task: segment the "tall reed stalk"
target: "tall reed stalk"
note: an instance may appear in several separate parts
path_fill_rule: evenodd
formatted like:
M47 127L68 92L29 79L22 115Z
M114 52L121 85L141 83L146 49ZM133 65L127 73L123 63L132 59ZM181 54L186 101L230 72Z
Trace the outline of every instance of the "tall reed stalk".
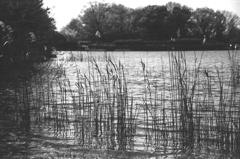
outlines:
M74 145L83 151L78 156L84 157L97 150L111 154L122 151L126 158L130 152L144 151L147 155L150 151L157 155L191 156L196 157L213 151L226 157L236 155L240 149L240 135L239 84L240 72L236 52L229 52L229 66L203 67L202 62L204 55L194 57L194 65L189 65L186 53L171 51L168 56L168 65L159 65L159 71L156 77L152 76L147 63L138 61L142 68L141 97L137 100L130 92L130 86L124 63L116 60L105 52L103 58L94 58L91 52L87 52L87 56L80 55L75 59L73 53L67 62L56 61L54 68L49 63L38 67L46 68L44 72L40 72L14 89L9 91L14 102L8 108L4 106L4 112L8 110L13 113L4 114L0 118L6 122L9 117L11 121L22 127L21 133L12 133L11 137L17 144L20 140L18 134L24 133L26 138L34 138L38 135L44 140L40 145L48 144L54 147L68 145ZM75 80L70 79L66 67L72 67L75 76ZM87 72L77 66L77 62L87 62ZM64 144L54 143L51 139L64 140ZM70 149L65 152L73 155Z

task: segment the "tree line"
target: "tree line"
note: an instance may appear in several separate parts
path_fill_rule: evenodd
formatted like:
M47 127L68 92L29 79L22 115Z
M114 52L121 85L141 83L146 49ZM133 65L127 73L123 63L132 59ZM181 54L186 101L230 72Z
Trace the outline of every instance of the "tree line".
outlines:
M97 2L89 2L88 6L85 7L78 16L70 21L66 26L61 29L60 33L66 37L68 41L77 42L91 41L92 42L102 42L106 43L113 42L117 40L138 39L149 41L161 41L179 38L206 38L209 42L236 43L240 43L240 18L234 13L227 11L215 11L209 8L198 8L195 10L187 6L182 6L180 3L170 2L165 5L150 5L145 7L134 9L126 7L121 4Z

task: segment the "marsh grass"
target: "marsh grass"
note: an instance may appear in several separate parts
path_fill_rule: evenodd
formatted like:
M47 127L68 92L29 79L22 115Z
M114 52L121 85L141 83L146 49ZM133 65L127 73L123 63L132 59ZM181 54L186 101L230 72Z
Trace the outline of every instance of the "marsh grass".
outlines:
M105 59L111 58L111 55L106 51L102 52L104 53L96 52L87 51L87 54L86 51L69 51L69 52L66 56L62 56L62 58L58 59L59 61L72 62L86 62L94 59L95 60L99 62L104 62L107 60ZM64 52L62 53L58 53L61 55L65 54L64 53Z
M189 156L201 158L208 156L218 158L220 156L231 157L239 155L240 146L239 75L240 75L236 52L229 52L229 70L224 65L213 68L202 67L202 58L195 57L193 66L189 66L185 52L169 52L169 67L160 66L158 80L154 80L144 62L140 61L142 68L142 84L143 92L141 98L137 100L129 91L129 85L124 65L106 53L100 58L94 58L90 53L85 56L80 54L76 56L72 54L66 61L60 60L50 63L39 65L43 70L26 81L17 84L11 89L4 90L9 96L1 97L2 110L1 121L2 125L1 136L2 149L1 154L6 157L23 156L64 158L147 158L161 156L170 156L182 158ZM68 77L65 67L66 63L70 63L77 78L73 83ZM76 62L82 62L87 61L88 72L81 73L81 68L78 68ZM105 62L105 67L100 67L99 62Z

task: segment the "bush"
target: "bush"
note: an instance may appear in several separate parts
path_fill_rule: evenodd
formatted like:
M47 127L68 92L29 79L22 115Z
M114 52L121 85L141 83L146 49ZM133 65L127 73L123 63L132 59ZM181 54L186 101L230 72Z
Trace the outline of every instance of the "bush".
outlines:
M78 44L81 45L89 45L95 43L91 41L79 41Z
M115 40L113 43L113 44L118 45L149 45L147 46L153 45L151 46L160 45L191 45L202 44L203 39L199 38L186 38L184 39L176 39L172 40L158 41L144 41L141 39L136 39L120 40Z
M173 42L172 40L173 44L182 45L189 45L202 44L203 39L199 38L184 38L180 39L175 39Z
M147 45L167 45L171 44L171 40L167 40L165 41L144 41L144 44Z
M240 44L240 38L233 38L228 41L232 44Z
M144 41L141 39L128 39L126 40L115 40L113 43L113 44L118 45L140 45L144 44Z

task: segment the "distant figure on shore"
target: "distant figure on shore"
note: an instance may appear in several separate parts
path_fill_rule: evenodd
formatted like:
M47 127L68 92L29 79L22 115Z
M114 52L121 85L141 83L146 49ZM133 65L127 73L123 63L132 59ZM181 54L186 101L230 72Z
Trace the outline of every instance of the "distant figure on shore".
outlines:
M204 44L206 43L206 36L205 34L202 42L202 44Z
M98 36L96 37L101 38L101 35L99 31L96 31L95 36Z
M235 47L234 47L236 51L239 47L238 44L235 44Z
M175 38L171 37L171 43L174 44L176 40ZM173 50L176 48L172 47L172 51Z
M239 44L235 44L234 46L234 44L230 44L229 47L230 50L238 50L239 48Z
M171 37L171 41L174 42L177 40Z

